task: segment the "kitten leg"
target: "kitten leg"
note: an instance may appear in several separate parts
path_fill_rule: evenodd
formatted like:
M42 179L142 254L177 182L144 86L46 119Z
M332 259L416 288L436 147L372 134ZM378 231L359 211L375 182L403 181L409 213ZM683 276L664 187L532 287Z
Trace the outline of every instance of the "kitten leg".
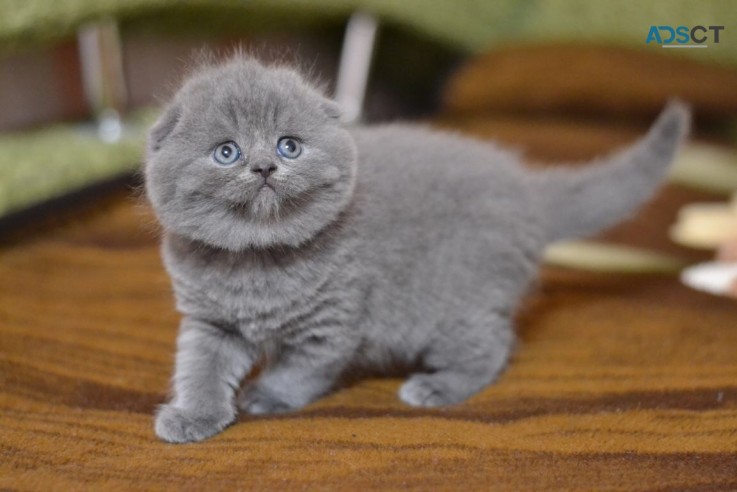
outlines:
M308 337L298 344L290 345L282 354L274 366L267 368L255 383L244 391L238 402L239 408L251 414L265 414L289 412L303 407L331 390L349 363L356 345L339 337L334 338L329 337Z
M492 382L498 376L505 366L512 348L514 338L510 320L500 316L494 316L492 320L477 324L460 323L434 338L423 359L423 364L429 372L413 374L401 387L398 394L402 401L413 406L433 407L458 403L476 393Z
M168 403L160 407L155 418L155 432L162 440L179 443L203 440L221 431L235 419L234 394L241 380L252 367L252 359L242 338L201 321L185 318L182 322L178 338L175 371L173 382L174 398Z

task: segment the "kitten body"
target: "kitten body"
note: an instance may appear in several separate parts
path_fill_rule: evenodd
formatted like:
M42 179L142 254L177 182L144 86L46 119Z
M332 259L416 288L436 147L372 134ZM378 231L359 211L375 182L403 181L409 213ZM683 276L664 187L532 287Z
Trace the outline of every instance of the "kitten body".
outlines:
M670 105L642 141L584 170L561 169L533 172L521 166L517 155L484 142L419 127L397 124L346 130L336 121L336 107L289 69L266 67L250 59L239 59L205 71L187 83L152 130L146 169L147 193L164 228L163 256L182 314L172 398L156 415L156 432L164 441L181 442L200 440L217 433L234 420L238 408L256 414L296 410L330 391L342 376L360 370L383 372L401 366L412 372L398 394L410 406L437 406L460 402L492 382L506 366L514 341L512 315L534 276L545 245L558 239L590 234L626 218L647 199L660 182L687 127L688 113L679 104ZM244 149L241 161L225 169L212 163L212 148L223 141L234 141ZM284 135L300 139L303 154L293 160L280 157L273 148ZM235 401L240 382L256 365L264 368ZM264 178L264 162L276 169Z

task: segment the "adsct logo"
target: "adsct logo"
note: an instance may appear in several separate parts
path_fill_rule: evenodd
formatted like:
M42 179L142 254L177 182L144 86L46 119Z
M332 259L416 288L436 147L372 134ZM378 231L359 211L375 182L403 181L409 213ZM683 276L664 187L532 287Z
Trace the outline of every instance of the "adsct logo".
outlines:
M662 25L659 26L651 25L646 40L646 44L657 43L663 48L707 48L709 43L718 44L720 41L720 34L724 30L724 26L705 26L699 25L691 27L683 26L674 26Z

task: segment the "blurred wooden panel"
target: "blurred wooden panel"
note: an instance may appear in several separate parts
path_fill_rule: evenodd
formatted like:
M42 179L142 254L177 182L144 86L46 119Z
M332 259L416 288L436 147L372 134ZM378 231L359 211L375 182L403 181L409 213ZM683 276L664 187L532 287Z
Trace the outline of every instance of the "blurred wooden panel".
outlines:
M656 48L637 50L614 47L574 44L568 45L537 45L500 47L476 58L457 72L446 87L444 95L445 111L456 114L481 114L491 112L511 112L515 113L552 112L597 115L648 117L657 113L667 99L677 96L689 102L700 116L708 118L734 118L737 114L737 69L664 55Z

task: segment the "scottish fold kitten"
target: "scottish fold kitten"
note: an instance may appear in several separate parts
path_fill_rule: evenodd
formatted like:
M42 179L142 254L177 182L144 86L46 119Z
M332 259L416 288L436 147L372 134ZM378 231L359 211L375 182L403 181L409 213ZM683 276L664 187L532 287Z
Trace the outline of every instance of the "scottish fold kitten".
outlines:
M173 380L173 399L159 409L154 426L159 438L172 442L198 441L218 433L235 420L238 408L255 415L297 410L330 391L343 376L357 370L383 371L399 365L411 373L399 390L399 399L412 406L433 407L461 402L495 380L506 365L514 343L513 313L536 272L543 248L552 241L595 233L624 219L649 198L662 179L688 126L689 112L679 103L670 103L644 139L586 169L558 169L536 172L523 168L517 155L490 144L450 133L404 124L349 128L339 123L339 108L293 70L241 57L202 69L185 83L150 132L145 174L147 194L164 229L163 259L174 286L178 309L182 314ZM258 375L239 391L245 377L258 367Z

